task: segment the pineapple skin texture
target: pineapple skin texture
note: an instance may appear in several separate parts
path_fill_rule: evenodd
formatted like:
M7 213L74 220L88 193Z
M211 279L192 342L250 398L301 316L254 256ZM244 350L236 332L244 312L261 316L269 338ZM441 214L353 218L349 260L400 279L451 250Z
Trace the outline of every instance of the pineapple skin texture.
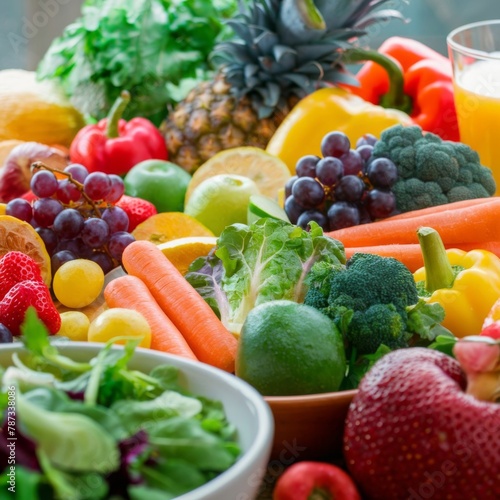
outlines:
M3 118L0 122L0 141L9 140L32 141L50 145L60 145L68 147L79 130L85 126L84 117L74 108L63 94L60 88L51 82L37 82L35 72L16 70L0 70L0 114Z
M219 73L212 82L203 82L193 89L184 100L177 105L170 113L162 127L169 154L169 160L191 173L195 171L206 161L220 151L241 146L250 146L265 149L269 141L297 100L290 100L287 108L275 111L269 118L259 119L248 98L236 99L231 93L231 87Z

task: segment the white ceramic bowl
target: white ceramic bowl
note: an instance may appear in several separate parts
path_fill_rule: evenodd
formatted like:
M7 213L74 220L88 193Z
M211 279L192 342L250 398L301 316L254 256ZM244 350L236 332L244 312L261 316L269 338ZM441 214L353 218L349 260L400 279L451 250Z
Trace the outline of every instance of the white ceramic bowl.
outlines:
M253 500L257 493L269 459L273 439L274 425L273 417L269 407L259 393L250 385L234 376L205 364L151 350L138 348L129 365L133 369L146 372L159 365L168 364L179 369L184 387L194 394L221 401L229 421L236 426L242 453L240 457L234 465L214 479L202 486L178 498L178 500ZM61 342L55 344L62 353L78 361L87 361L96 355L103 345L98 343L76 342ZM21 344L0 344L0 366L10 366L12 353L23 349Z

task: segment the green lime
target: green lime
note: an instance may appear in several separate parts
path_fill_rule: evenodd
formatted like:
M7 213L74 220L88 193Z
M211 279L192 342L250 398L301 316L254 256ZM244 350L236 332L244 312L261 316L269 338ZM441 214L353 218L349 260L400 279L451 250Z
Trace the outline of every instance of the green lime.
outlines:
M342 336L332 320L317 310L309 306L286 300L278 300L261 304L250 311L243 325L239 341L236 363L236 375L255 387L262 395L269 396L302 395L338 391L346 370L346 362Z

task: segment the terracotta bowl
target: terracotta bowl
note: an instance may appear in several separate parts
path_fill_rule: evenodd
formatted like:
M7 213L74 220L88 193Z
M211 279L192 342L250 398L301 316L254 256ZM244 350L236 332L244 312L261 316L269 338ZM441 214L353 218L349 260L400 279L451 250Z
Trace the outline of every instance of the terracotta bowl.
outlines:
M287 396L273 397L269 396L264 398L271 408L275 423L275 431L271 456L271 460L277 460L284 465L301 460L334 460L342 457L342 441L345 418L350 404L357 390L344 391L300 396Z

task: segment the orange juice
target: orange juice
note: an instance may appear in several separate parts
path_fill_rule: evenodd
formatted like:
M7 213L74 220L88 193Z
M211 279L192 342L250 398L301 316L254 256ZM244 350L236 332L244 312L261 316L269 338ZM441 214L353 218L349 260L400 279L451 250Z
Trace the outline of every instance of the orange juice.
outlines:
M460 140L478 152L482 164L491 169L497 185L496 195L500 196L500 65L500 61L480 61L465 67L462 71L455 75L455 98L460 134Z

